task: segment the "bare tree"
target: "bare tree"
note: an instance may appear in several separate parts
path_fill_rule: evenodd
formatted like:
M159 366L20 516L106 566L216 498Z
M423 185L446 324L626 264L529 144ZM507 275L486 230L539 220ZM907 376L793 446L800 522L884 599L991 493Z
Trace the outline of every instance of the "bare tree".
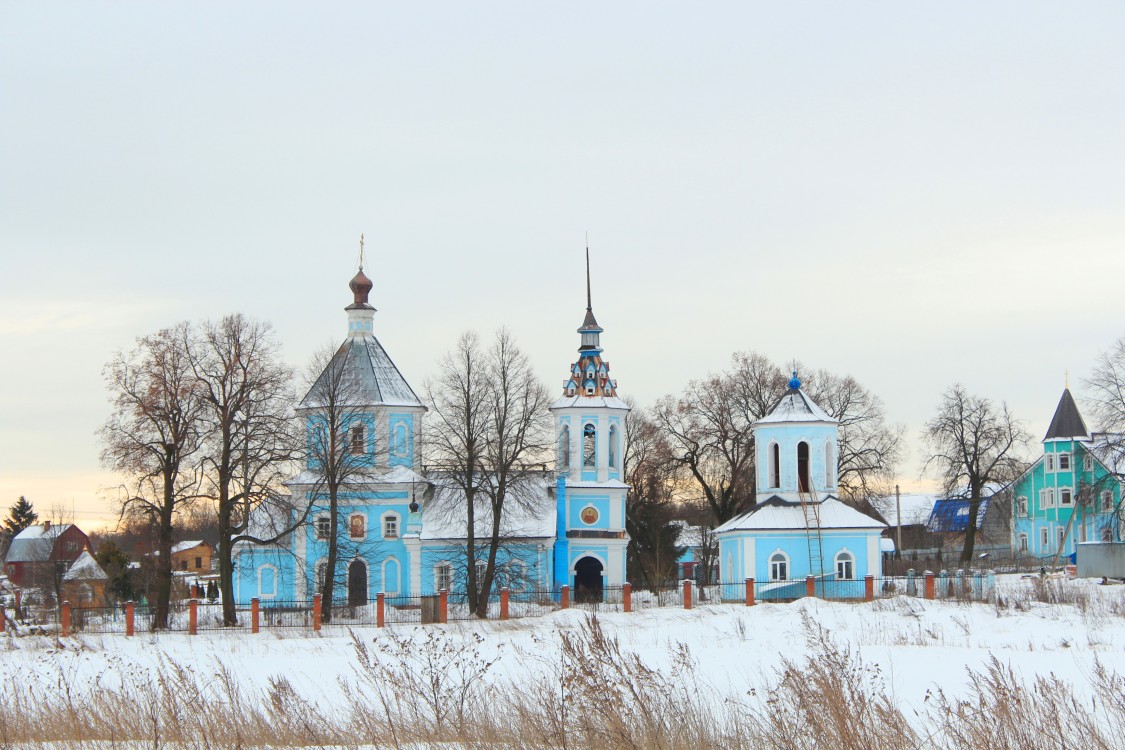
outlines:
M1100 441L1113 460L1107 461L1107 465L1120 465L1125 457L1125 336L1115 342L1107 351L1100 353L1091 376L1085 383L1092 397L1094 415L1097 419L1100 428L1103 432L1099 435Z
M675 578L677 561L684 548L677 546L682 526L672 522L675 516L673 492L678 468L671 454L671 448L662 431L643 410L634 407L625 419L624 473L630 486L626 499L626 527L630 538L627 554L631 582L651 586L662 584Z
M99 432L103 448L101 457L104 467L122 474L126 483L119 504L121 520L132 518L142 520L155 532L154 629L167 629L172 585L171 553L177 517L197 499L199 488L198 456L202 427L202 403L188 358L182 344L189 325L185 323L139 339L131 353L119 353L105 366L104 375L114 410Z
M238 541L274 544L292 530L292 524L273 530L267 538L250 532L249 525L253 510L279 500L281 482L301 452L292 415L291 370L281 363L271 326L235 314L203 325L195 335L185 335L184 342L203 404L207 427L205 457L203 464L206 491L215 503L219 529L218 559L224 625L237 623L233 586L233 546ZM304 523L308 509L292 522Z
M431 430L430 447L439 471L435 478L440 485L443 481L464 497L465 526L464 559L468 605L480 618L487 615L488 596L496 580L498 553L506 542L505 519L512 512L522 510L535 503L534 476L544 474L541 462L550 449L548 391L534 375L529 362L508 331L500 329L488 351L482 351L476 333L464 333L453 351L440 361L438 377L427 386L437 423ZM477 514L482 507L487 512L479 532ZM477 570L479 561L484 561L483 570Z
M1005 402L998 407L989 399L969 394L961 384L955 384L945 392L937 414L926 425L923 438L931 452L925 462L923 471L936 473L946 497L959 497L967 499L969 504L965 540L960 559L962 564L972 564L977 524L983 491L989 485L995 483L1005 484L1015 479L1026 466L1017 454L1029 441L1030 435L1012 415Z
M328 503L329 526L324 574L317 579L324 605L322 617L326 621L331 620L331 605L337 583L345 579L338 570L341 551L359 552L359 548L341 550L339 497L341 488L369 474L375 463L375 456L368 451L363 390L348 355L351 346L347 343L338 349L327 348L314 356L308 370L310 388L299 409L309 417L307 466L318 477L310 494L318 502L326 498ZM348 537L366 537L366 533L355 535L349 533Z

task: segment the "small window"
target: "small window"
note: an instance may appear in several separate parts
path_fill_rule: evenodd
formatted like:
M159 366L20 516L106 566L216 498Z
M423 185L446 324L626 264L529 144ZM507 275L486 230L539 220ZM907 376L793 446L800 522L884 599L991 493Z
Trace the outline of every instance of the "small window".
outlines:
M350 431L350 453L354 455L361 455L366 453L365 429L363 425L354 425Z
M383 518L383 536L387 539L398 539L399 521L398 516L394 514L389 514Z
M1113 533L1112 528L1108 527L1104 527L1101 531L1101 542L1113 542Z
M788 558L784 553L776 552L771 556L769 561L770 567L770 580L781 581L788 580Z
M320 560L316 566L316 586L318 591L324 588L326 578L327 566L327 560Z
M560 433L559 440L559 463L561 469L566 470L570 468L570 435L569 426L564 425Z
M595 396L595 385L591 383L586 385L586 396Z
M1028 500L1026 496L1019 496L1017 499L1017 512L1019 516L1026 517L1028 514Z
M1062 550L1065 545L1065 539L1066 531L1065 527L1061 526L1057 528L1058 544L1059 549Z
M1041 508L1055 508L1055 497L1053 488L1047 488L1040 491L1040 504Z
M475 563L475 575L478 588L479 588L487 570L487 562L483 560L477 560Z
M318 539L328 539L330 535L331 525L331 519L327 516L318 516L316 520L316 535Z
M1083 465L1084 471L1089 472L1093 470L1093 459L1091 455L1085 454L1083 460Z
M1070 453L1059 453L1057 456L1057 467L1058 471L1070 471Z
M1047 527L1041 527L1040 534L1041 552L1047 552L1049 545L1049 531Z
M780 488L780 448L777 442L772 442L769 447L769 488Z
M188 561L185 559L180 561L180 564L181 570L186 571L188 570Z
M452 567L448 562L443 562L436 565L434 569L435 583L435 590L440 591L444 590L447 591L451 589L452 581Z
M1073 501L1072 490L1069 488L1060 488L1059 493L1059 503L1060 507L1068 507L1073 505Z
M365 516L356 513L349 518L349 537L352 539L363 539L366 535L366 531Z
M1022 533L1018 535L1018 547L1019 551L1025 553L1029 551L1028 541L1028 537L1026 533Z
M1102 491L1101 498L1102 501L1101 506L1102 512L1107 512L1105 513L1113 512L1114 508L1113 494L1112 491Z
M197 570L202 569L202 557L197 556L195 559L195 567Z
M609 432L608 455L609 468L617 468L617 439L618 435L616 425L611 425Z
M1049 453L1045 455L1045 472L1055 472L1055 458L1054 454Z
M400 423L395 426L393 443L395 456L401 458L406 457L408 453L407 448L407 428L404 423Z
M849 552L843 551L838 553L835 560L836 566L836 580L853 580L855 577L855 569L854 556Z

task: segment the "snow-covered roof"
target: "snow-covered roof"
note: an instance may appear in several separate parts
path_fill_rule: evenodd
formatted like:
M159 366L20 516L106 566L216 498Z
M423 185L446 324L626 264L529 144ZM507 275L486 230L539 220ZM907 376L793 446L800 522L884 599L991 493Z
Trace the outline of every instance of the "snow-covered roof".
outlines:
M426 479L406 466L395 466L382 473L368 472L357 473L347 478L344 484L349 485L369 485L425 483ZM323 480L323 476L316 471L305 470L285 482L286 486L314 485Z
M63 576L63 581L78 581L101 580L108 580L108 576L98 564L93 556L87 551L83 551Z
M582 395L568 396L564 395L551 404L550 410L573 407L594 408L603 407L617 409L629 410L632 408L622 399L615 396L608 397L602 396L587 397Z
M768 531L798 529L804 531L808 529L805 512L801 503L784 500L776 495L760 503L753 509L721 525L715 532L746 530L761 530ZM845 504L832 496L828 496L818 503L819 525L821 529L885 529L885 524Z
M765 424L791 422L826 422L838 425L838 420L831 417L808 396L800 387L788 389L771 412L754 424Z
M930 494L913 493L911 494L902 494L900 499L902 519L902 525L926 525L938 496ZM888 496L872 499L871 503L889 525L895 526L899 525L897 504L895 495Z
M524 479L509 489L501 522L501 536L508 538L554 538L556 531L556 505L551 489L550 474L545 473ZM434 494L422 510L422 525L421 540L464 539L466 535L467 520L465 495L460 488L442 484L439 478ZM483 494L478 494L475 503L475 535L480 538L490 535L492 519L491 505Z
M74 524L56 524L42 523L30 526L22 531L13 538L5 558L6 562L40 562L49 560L57 538Z
M363 337L356 336L347 339L333 356L333 364L337 364L340 358L345 358L348 370L355 374L354 395L349 392L349 406L361 406L376 405L422 407L423 405L374 335ZM298 409L315 409L325 406L318 394L325 388L326 369L299 404ZM349 385L350 392L353 386Z
M573 488L611 489L628 489L632 486L617 479L611 479L604 482L588 481L567 482L567 488Z
M704 540L706 531L705 527L694 525L690 525L686 520L676 519L669 523L680 528L680 532L676 542L677 546L693 548L699 548L704 546Z
M192 540L190 541L183 541L172 546L171 553L174 554L192 549L207 543L203 540Z

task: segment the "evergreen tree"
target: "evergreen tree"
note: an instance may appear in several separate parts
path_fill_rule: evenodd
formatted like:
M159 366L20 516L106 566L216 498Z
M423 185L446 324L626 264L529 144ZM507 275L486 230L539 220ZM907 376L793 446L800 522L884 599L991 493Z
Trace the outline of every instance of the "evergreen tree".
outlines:
M128 554L122 550L118 544L110 539L101 543L95 555L95 559L109 577L108 587L111 594L120 602L135 599L135 592L132 571L129 566L130 558Z
M38 516L33 509L32 505L24 496L20 496L18 501L10 508L8 518L4 520L3 526L13 537L25 529L37 522Z

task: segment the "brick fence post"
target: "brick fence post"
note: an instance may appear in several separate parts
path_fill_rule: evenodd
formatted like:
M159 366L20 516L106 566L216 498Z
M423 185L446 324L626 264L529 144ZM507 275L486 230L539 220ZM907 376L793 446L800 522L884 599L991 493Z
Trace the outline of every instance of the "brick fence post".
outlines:
M931 600L935 599L935 577L932 571L928 570L924 572L924 598Z
M189 635L196 635L198 631L198 600L192 598L189 603Z
M500 593L500 619L505 620L509 619L509 589L506 587L502 587Z
M815 580L814 576L810 575L805 578L806 586L806 597L815 597Z
M385 592L378 592L376 595L376 609L377 627L382 629L385 625Z
M132 601L127 601L125 605L126 636L131 637L135 635L135 603Z
M68 601L63 601L61 607L61 636L65 637L70 635L71 627L71 603Z
M626 613L630 613L632 609L631 593L632 589L631 583L625 582L622 587L623 599L623 611Z
M692 609L692 581L686 578L683 582L683 603L684 609Z
M745 600L746 606L755 606L755 579L751 577L745 579Z
M320 631L322 622L322 593L315 593L313 599L313 631Z
M564 584L560 590L560 605L561 609L568 609L570 604L570 586Z
M865 576L865 601L870 602L874 600L874 576L870 574Z
M255 597L251 599L251 631L253 635L259 633L260 625L260 602L259 598Z
M439 603L440 621L443 625L448 622L448 590L442 589L439 594Z

